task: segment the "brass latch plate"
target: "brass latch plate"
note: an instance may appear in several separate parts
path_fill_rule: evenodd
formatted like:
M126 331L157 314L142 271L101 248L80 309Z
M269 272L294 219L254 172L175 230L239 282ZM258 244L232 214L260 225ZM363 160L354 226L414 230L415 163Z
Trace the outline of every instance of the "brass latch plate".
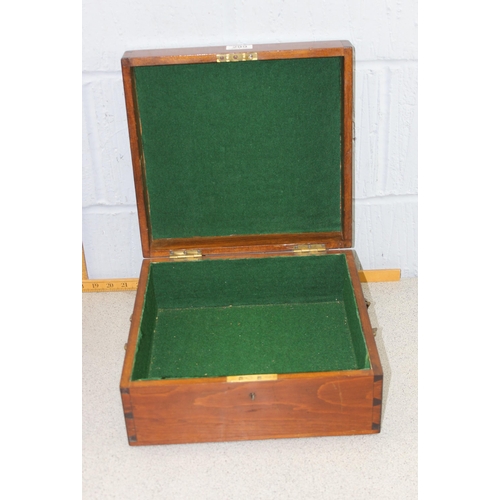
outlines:
M326 245L324 244L307 244L303 245L298 245L294 246L293 251L294 253L299 254L319 254L326 253Z
M217 54L216 57L217 62L237 62L250 61L254 61L258 60L258 52L240 52L242 53L237 53Z
M261 374L257 375L251 375L229 376L226 377L226 382L230 383L243 382L255 382L266 381L277 380L278 378L277 374Z
M193 249L189 249L185 250L171 250L170 253L170 259L189 260L198 260L202 258L202 254L201 250Z

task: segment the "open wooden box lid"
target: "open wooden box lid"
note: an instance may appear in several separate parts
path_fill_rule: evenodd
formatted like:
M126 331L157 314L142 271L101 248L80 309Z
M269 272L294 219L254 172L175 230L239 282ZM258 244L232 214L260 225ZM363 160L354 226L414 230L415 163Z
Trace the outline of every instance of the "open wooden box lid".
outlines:
M291 251L299 245L324 245L327 249L352 247L352 183L353 49L349 41L227 47L136 51L124 53L122 65L143 257L173 256L181 250L198 250L205 254L266 251Z

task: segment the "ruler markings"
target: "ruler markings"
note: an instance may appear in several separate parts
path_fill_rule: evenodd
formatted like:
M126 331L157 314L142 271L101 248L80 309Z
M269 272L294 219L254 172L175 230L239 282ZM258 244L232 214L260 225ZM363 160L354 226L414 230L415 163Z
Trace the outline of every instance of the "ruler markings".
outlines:
M138 283L138 279L122 279L120 280L82 280L82 292L108 292L129 291L133 291L137 289Z

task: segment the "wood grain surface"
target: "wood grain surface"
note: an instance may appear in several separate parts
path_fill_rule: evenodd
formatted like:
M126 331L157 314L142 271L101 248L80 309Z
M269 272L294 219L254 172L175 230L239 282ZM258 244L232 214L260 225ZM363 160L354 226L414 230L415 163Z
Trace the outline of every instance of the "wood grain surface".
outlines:
M135 83L134 76L131 68L126 59L122 59L122 74L127 115L134 181L138 213L140 234L143 256L150 257L151 235L151 229L149 217L149 202L145 182L145 165L141 137L140 118L136 100Z
M132 386L130 390L136 441L130 441L130 445L164 444L314 436L323 435L343 435L375 432L372 423L373 393L373 376L370 369L365 375L351 376L338 375L301 378L280 378L276 381L253 382L236 384L224 382L220 383L174 384L159 386Z

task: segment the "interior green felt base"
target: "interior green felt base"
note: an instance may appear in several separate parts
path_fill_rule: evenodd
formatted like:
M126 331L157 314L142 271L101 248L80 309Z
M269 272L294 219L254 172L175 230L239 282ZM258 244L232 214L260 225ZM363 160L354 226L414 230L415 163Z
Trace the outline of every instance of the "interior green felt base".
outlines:
M343 304L338 302L306 304L288 304L239 306L233 307L160 310L155 331L149 376L156 378L175 378L189 375L195 377L271 373L286 373L291 370L299 372L338 370L358 368ZM282 338L286 332L286 344Z
M188 262L167 262L151 264L132 379L149 379L226 376L248 374L331 371L369 368L369 362L353 290L344 254L319 256L223 260Z
M342 217L343 57L256 61L241 63L188 64L136 67L134 71L136 95L142 131L141 135L153 239L266 234L342 231Z

